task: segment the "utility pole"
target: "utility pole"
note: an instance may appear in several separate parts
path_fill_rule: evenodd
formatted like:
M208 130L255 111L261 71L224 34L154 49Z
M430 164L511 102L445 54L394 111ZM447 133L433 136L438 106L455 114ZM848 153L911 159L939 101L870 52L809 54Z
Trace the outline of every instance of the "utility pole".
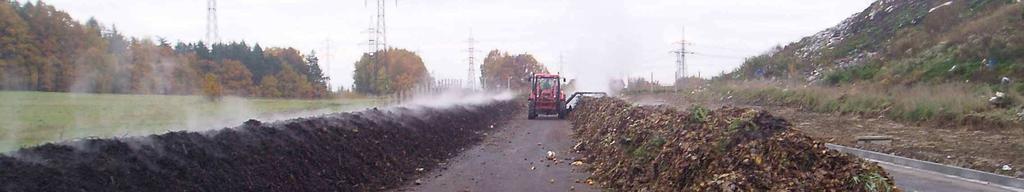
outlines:
M517 63L516 60L517 60L517 56L513 55L512 58L512 66L515 67ZM511 89L511 76L509 76L507 80L507 88L510 89ZM524 72L526 72L527 71L525 67L524 68Z
M325 75L329 79L330 79L331 69L330 64L332 52L331 51L331 40L329 36L328 37L325 43L326 45L324 53L324 61L322 64L326 70ZM327 80L326 85L328 89L329 90L333 89L330 84L330 80Z
M475 49L475 45L476 41L473 36L472 30L470 30L470 36L467 42L469 46L467 50L468 54L469 54L467 60L468 60L467 81L466 87L470 89L476 89L476 75L475 54L476 50Z
M371 16L371 23L375 22L376 26L374 27L370 27L366 32L370 34L370 37L368 43L368 53L371 58L371 72L370 79L376 79L376 71L377 67L372 67L373 65L380 65L372 62L376 62L376 53L379 51L388 49L386 23L386 0L377 0L376 5L377 11L375 21ZM367 0L364 0L364 6L367 6ZM397 0L394 1L397 7ZM373 86L372 81L370 81L371 86Z
M653 72L650 72L649 86L649 90L652 94L654 91L655 83L653 75Z
M685 29L684 27L681 36L681 40L675 43L679 45L679 49L671 52L676 54L676 70L674 78L674 84L678 84L682 79L686 77L686 70L685 55L694 53L686 50L686 45L690 44L685 37ZM679 87L679 85L674 86L677 90Z
M561 54L560 52L559 57L558 74L561 75L563 71L564 62L564 58L562 52Z
M218 28L217 13L216 15L217 5L216 0L208 0L208 5L207 26L206 40L209 45L211 45L215 43L219 43L220 40Z
M675 43L679 45L679 49L671 52L676 54L676 67L675 80L679 81L678 80L685 77L686 68L685 61L685 55L693 53L686 50L686 45L690 43L685 39L685 27L682 34L681 40Z
M377 11L376 28L377 36L376 41L379 45L378 49L388 49L387 27L386 16L386 0L377 0ZM395 0L395 4L397 7L397 0Z
M377 41L380 46L379 48L387 49L386 25L385 14L386 6L385 4L386 0L377 0L378 4L377 5L377 18L376 23L377 23L376 27L378 35L377 36Z
M376 5L377 11L376 16L375 14L376 19L371 18L371 22L375 23L375 26L366 31L371 34L370 43L368 43L372 50L371 52L375 52L381 50L386 50L388 47L387 33L386 10L386 0L376 0ZM364 6L367 6L367 0L364 0ZM395 4L397 7L397 0L395 0Z
M367 34L367 41L365 44L367 47L365 53L371 55L378 50L379 50L379 47L376 40L377 34L376 28L373 25L373 17L370 17L370 21L371 21L366 30L363 31L363 33Z

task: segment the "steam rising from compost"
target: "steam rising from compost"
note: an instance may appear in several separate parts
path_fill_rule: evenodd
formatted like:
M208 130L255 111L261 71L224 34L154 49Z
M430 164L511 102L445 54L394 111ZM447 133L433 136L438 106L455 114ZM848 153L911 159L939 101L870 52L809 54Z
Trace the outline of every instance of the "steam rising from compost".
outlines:
M460 105L481 105L499 101L507 101L513 99L516 95L515 91L505 90L494 92L477 92L454 90L450 90L435 94L421 95L415 97L409 101L402 104L401 106L409 107L413 106L437 108L447 108Z
M570 58L571 62L569 72L576 75L576 91L598 91L609 92L609 80L621 78L623 72L627 72L626 66L634 62L637 44L634 39L630 38L632 31L631 23L623 18L629 18L624 1L573 1L572 8L565 16L569 22L565 30L575 34L576 39L571 46Z

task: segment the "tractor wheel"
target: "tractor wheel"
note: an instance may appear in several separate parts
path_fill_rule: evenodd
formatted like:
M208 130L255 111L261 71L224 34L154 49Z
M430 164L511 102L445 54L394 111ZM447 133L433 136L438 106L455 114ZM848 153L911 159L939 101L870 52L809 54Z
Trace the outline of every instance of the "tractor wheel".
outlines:
M557 103L556 102L557 108L558 118L561 119L565 119L566 114L567 116L567 111L564 106L561 102Z
M538 115L536 111L534 105L536 105L532 102L530 102L528 109L528 119L536 119L536 118Z

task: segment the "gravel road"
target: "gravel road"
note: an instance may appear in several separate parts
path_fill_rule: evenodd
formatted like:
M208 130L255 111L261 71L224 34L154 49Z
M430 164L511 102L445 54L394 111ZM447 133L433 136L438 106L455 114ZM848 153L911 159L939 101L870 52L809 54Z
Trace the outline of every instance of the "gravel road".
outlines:
M524 116L490 133L482 144L468 149L439 169L425 175L418 183L402 188L397 191L601 191L585 183L588 174L582 167L570 165L577 156L569 151L575 143L570 136L572 132L568 121L542 117L537 120L528 120ZM555 160L548 160L548 151L555 152Z

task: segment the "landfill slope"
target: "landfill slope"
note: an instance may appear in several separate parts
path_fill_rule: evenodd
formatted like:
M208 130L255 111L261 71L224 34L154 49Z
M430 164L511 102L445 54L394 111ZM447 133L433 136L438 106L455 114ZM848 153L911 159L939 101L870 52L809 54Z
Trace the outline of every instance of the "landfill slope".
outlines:
M263 123L252 120L239 127L200 133L194 132L177 132L139 137L82 140L73 142L53 143L24 149L0 156L0 191L377 191L396 187L408 182L425 172L437 167L438 163L452 157L462 149L480 142L489 128L504 122L522 106L514 101L500 101L487 104L438 108L401 108L336 114L319 117L298 119L275 123Z
M683 112L669 107L634 106L616 98L589 98L581 102L569 118L573 125L578 144L575 148L590 166L593 181L607 188L629 191L884 191L897 190L888 174L878 165L826 148L823 142L812 139L790 128L790 124L763 111L737 108L723 108L714 111L698 107Z

